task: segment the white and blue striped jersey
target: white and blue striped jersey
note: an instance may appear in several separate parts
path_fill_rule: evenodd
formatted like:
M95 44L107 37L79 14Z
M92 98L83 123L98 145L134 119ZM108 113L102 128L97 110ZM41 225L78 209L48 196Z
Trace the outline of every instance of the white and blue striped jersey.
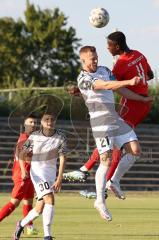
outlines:
M56 168L57 159L60 154L65 154L67 151L66 142L66 138L63 133L60 130L56 129L53 135L48 137L44 135L43 135L42 131L37 131L32 133L24 144L22 149L26 149L29 153L29 151L32 152L31 171L32 174L37 175L41 174L40 175L44 174L47 175L51 174L52 170L52 168Z
M87 72L83 70L81 72L79 75L77 80L80 91L83 96L85 103L88 108L90 115L91 118L94 118L106 113L107 110L110 114L110 110L112 115L115 110L114 102L114 95L112 90L94 90L93 88L93 84L96 80L100 79L106 81L110 81L115 80L115 78L110 70L106 67L102 66L98 66L96 72L92 73Z
M114 95L112 90L93 90L93 84L96 80L100 79L106 81L111 81L115 79L112 73L108 68L101 66L100 65L94 73L89 73L85 71L81 71L80 75L78 77L78 86L83 96L85 103L88 108L90 116L90 122L92 130L93 135L100 155L112 149L115 146L120 149L125 143L132 141L137 140L137 138L134 132L129 125L128 125L123 121L115 110L115 106Z

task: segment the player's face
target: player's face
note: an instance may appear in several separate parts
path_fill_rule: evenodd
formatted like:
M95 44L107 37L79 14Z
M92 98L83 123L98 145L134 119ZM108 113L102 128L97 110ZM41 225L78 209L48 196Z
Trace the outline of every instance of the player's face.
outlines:
M119 53L119 45L115 42L111 40L108 39L107 42L107 47L110 53L114 56L118 55Z
M32 118L27 118L24 123L25 128L25 132L30 133L34 132L36 129L37 122L36 119Z
M98 57L96 52L86 52L88 53L84 53L81 55L81 59L82 65L84 70L88 72L96 72L98 64Z
M54 124L55 120L53 116L51 115L44 115L42 118L41 123L42 127L46 129L53 129L54 128Z

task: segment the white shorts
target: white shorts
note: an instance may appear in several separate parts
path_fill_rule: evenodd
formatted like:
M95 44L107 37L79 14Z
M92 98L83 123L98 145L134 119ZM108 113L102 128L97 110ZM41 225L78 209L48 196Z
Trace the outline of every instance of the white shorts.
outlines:
M54 168L48 169L47 168L45 172L43 168L43 171L40 171L36 170L36 173L31 167L30 173L31 179L33 183L36 192L37 198L38 199L40 199L47 194L48 194L54 191L52 187L55 181L56 177L56 167Z
M100 155L101 154L102 154L110 150L113 150L114 146L118 148L118 149L122 149L120 148L126 143L131 142L137 140L138 140L136 135L134 131L132 129L131 131L125 134L117 136L112 137L98 138L94 139L96 140L96 145Z
M135 133L132 128L119 117L117 113L113 115L103 116L99 118L95 119L91 119L92 132L99 152L99 154L103 154L103 153L113 149L115 147L119 148L119 149L126 143L137 140L137 137Z

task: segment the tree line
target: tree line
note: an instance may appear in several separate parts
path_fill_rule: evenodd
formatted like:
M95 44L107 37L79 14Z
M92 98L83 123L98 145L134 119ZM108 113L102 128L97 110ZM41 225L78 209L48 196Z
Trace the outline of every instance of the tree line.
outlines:
M79 70L79 60L77 52L80 45L80 39L76 37L76 30L72 27L67 27L68 19L59 8L41 10L40 7L36 7L27 0L26 5L26 9L24 13L25 18L16 20L12 18L6 17L0 19L0 87L16 87L17 81L21 81L26 86L31 83L35 86L62 86L68 81L75 81Z

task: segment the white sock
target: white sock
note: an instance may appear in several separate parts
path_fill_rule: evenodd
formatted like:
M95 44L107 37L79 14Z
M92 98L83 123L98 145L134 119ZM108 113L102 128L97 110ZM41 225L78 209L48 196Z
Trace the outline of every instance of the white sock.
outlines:
M108 170L109 167L104 165L100 163L100 164L96 172L95 178L96 186L97 202L102 203L106 204L105 203L105 195L106 179L106 174Z
M34 207L30 212L29 210L29 212L25 218L21 221L21 226L24 227L26 225L31 221L32 221L40 215L35 209Z
M88 171L88 169L84 166L83 166L79 169L82 171Z
M54 212L54 206L50 204L45 204L42 215L43 215L43 225L44 233L44 237L49 236L51 236L51 225L53 220Z
M119 163L112 177L111 178L112 181L115 182L119 183L122 177L131 167L134 163L137 157L129 153L127 153L127 154L123 156L119 162Z

